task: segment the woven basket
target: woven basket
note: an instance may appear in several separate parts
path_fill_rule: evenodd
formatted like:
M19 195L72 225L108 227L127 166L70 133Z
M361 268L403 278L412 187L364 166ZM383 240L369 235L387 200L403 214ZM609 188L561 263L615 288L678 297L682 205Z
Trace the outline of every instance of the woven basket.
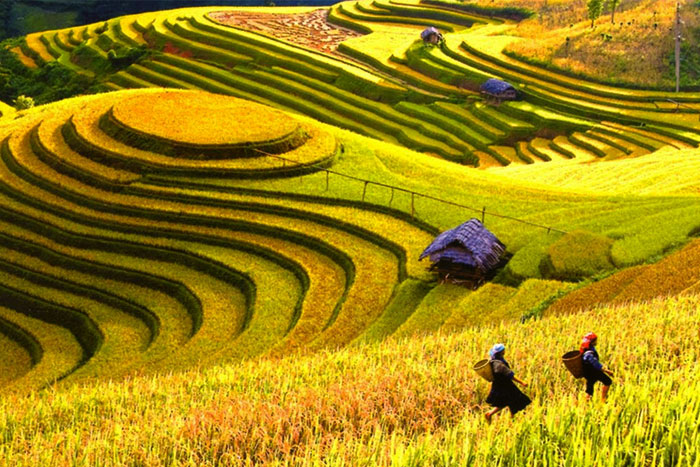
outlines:
M567 352L562 356L562 360L564 364L569 371L575 378L579 378L583 377L583 362L581 353L577 350L574 350Z
M476 363L473 368L476 373L487 381L492 383L493 379L493 372L492 368L488 359L484 359Z

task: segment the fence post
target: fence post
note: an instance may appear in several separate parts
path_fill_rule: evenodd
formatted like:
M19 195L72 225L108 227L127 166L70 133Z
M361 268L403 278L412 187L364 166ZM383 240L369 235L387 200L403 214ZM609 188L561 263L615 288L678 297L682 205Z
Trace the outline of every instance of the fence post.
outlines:
M365 180L362 196L362 201L366 200L365 199L366 192L368 183L370 182L366 181Z
M482 210L482 218L481 220L483 225L485 222L485 215L486 207L483 207Z
M326 174L326 186L325 191L328 191L329 187L329 171L327 170L325 170Z
M412 218L415 217L415 194L413 191L411 194L411 214Z
M394 195L394 189L395 188L391 187L391 196L389 202L389 206L391 206L393 201Z

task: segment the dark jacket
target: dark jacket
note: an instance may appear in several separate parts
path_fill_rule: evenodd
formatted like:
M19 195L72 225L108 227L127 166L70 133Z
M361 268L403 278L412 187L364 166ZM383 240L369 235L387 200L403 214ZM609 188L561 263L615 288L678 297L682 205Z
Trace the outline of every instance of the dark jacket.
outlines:
M599 360L599 356L595 347L591 346L588 350L584 351L582 359L585 366L589 366L596 370L602 370L603 366Z
M513 381L514 373L510 368L509 363L502 358L497 358L490 361L494 376L491 389L486 401L489 404L496 407L509 407L512 414L524 409L532 401L516 387Z

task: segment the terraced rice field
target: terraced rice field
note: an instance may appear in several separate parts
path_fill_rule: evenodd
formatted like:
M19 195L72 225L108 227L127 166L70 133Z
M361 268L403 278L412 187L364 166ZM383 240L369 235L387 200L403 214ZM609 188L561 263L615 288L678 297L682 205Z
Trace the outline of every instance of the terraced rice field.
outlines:
M559 240L575 245L579 238L553 232L589 231L602 236L609 258L594 264L603 269L628 267L656 259L686 241L697 231L698 94L623 89L592 84L525 64L502 52L516 38L508 35L512 23L438 5L379 0L340 3L328 9L244 9L231 12L194 8L121 17L102 23L31 35L15 52L28 67L54 60L80 73L101 78L115 93L78 99L16 115L10 107L3 111L2 198L4 292L17 306L8 308L8 329L25 329L29 323L59 314L68 318L45 323L37 333L15 332L23 363L6 385L39 387L52 380L168 369L380 339L471 326L490 319L512 321L531 315L572 288L546 267L555 264L592 272L552 246ZM487 224L515 253L498 285L472 294L446 285L436 286L416 258L436 233L462 222L476 213L487 213ZM496 105L479 97L478 85L490 76L508 79L521 93L521 99ZM67 335L66 348L82 349L50 372L41 368L39 355L51 356L43 343ZM427 47L416 38L426 25L437 25L445 34L445 44ZM139 47L149 52L138 62L114 69L115 57ZM394 143L438 157L416 157L413 152L396 151ZM16 311L32 305L40 312L20 318ZM335 38L327 44L310 44L320 33ZM492 303L492 311L474 316L479 303ZM119 313L120 324L102 322ZM484 171L472 172L460 165L480 166ZM353 132L331 129L316 120Z
M494 18L486 18L438 5L379 0L339 3L328 10L300 9L281 10L241 9L239 13L196 8L121 17L102 24L29 36L21 55L44 61L55 60L90 74L111 54L145 44L154 53L138 63L105 75L106 84L113 89L161 86L205 90L240 97L300 113L329 124L465 164L483 167L530 164L571 159L572 163L639 157L664 147L697 147L700 141L697 135L699 105L697 95L631 90L591 84L523 63L501 52L516 38L507 35L511 24ZM488 77L506 78L522 93L523 101L494 106L481 103L477 88ZM442 46L424 46L418 38L419 32L427 25L438 26L447 36ZM92 50L93 62L74 59L77 46ZM332 45L324 46L321 39L333 38ZM683 104L679 108L669 97Z
M502 52L517 39L509 20L481 17L460 9L408 0L345 1L326 9L182 9L117 18L103 23L31 35L13 50L28 68L54 61L107 85L113 92L75 98L23 111L0 105L0 299L0 389L2 393L0 463L213 464L402 465L562 463L564 450L573 457L572 465L591 465L585 444L593 438L602 447L593 464L695 465L697 446L696 347L700 282L700 155L700 94L624 89L589 83L523 63ZM491 281L476 290L437 281L418 258L436 234L476 216L507 246L509 261ZM535 405L509 424L486 426L481 413L486 387L463 370L496 340L505 341L531 387ZM547 360L592 328L607 338L603 350L620 372L609 405L570 407L576 383ZM479 96L478 84L489 77L507 78L522 95L518 101L496 103ZM428 25L440 27L447 41L426 47L416 38ZM136 49L141 59L124 62ZM662 326L663 337L648 339Z
M391 301L394 288L407 278L427 279L416 259L422 245L429 241L435 230L397 211L364 210L361 203L333 206L321 200L276 199L263 195L196 192L167 183L152 185L146 180L175 174L235 179L299 176L331 162L339 150L334 136L319 127L258 104L196 91L126 91L56 104L49 114L38 112L4 128L0 218L3 241L0 269L5 309L2 322L15 329L33 363L3 383L12 389L38 388L54 380L126 374L132 371L160 371L301 349L343 345L360 335ZM218 119L233 119L242 112L265 125L230 126L229 132L211 131L221 123L209 116L216 110ZM40 364L57 347L76 350L50 371ZM159 110L160 122L143 116L142 106ZM394 229L411 234L393 241L387 234ZM187 115L187 120L172 118Z
M469 196L484 202L491 198L510 214L565 229L586 228L615 235L608 245L615 265L621 266L649 257L698 229L695 198L631 199L625 211L616 207L618 200L542 195L539 188L520 186L509 200L502 190L509 185L501 175L477 172L465 179L466 170L453 163L429 158L417 165L411 154L384 156L393 147L379 142L368 159L369 142L300 117L248 101L191 90L144 89L77 98L26 112L3 126L0 173L1 274L2 278L4 346L19 359L2 384L9 390L37 389L56 380L71 382L216 364L265 355L280 355L447 329L457 329L495 320L515 322L571 289L570 284L540 277L538 263L571 261L551 243L562 235L545 234L543 243L532 239L532 228L502 219L487 222L517 253L506 270L523 281L519 287L488 286L476 293L447 283L437 287L417 257L438 231L464 219L465 211L425 199L416 206L402 191L395 196L364 183L361 198L357 181L380 181L388 186L410 186L405 177L417 168L423 175L412 188L431 195L438 173L447 188L471 184ZM620 227L619 219L657 211L668 219L668 236L647 244L642 253L630 247L647 238L649 220ZM484 302L494 306L490 313L475 313ZM531 196L527 207L516 199ZM353 170L353 178L338 177Z

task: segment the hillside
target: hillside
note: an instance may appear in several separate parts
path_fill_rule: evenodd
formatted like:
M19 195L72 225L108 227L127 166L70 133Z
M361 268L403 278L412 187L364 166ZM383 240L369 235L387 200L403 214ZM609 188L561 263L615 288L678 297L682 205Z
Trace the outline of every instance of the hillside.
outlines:
M675 19L677 2L664 0L619 2L613 15L607 2L601 16L594 22L590 20L584 3L562 2L533 6L539 14L518 24L512 34L526 39L513 41L507 48L509 54L553 69L599 81L633 87L674 89L675 85L674 57ZM699 89L700 77L697 58L699 48L698 33L700 26L700 12L695 2L680 2L682 27L681 70L681 86L687 89Z
M484 172L407 151L247 101L195 91L153 89L122 91L73 99L25 111L4 125L0 193L4 244L1 264L4 327L19 333L13 352L29 356L7 388L19 390L42 386L56 378L67 381L187 368L194 364L207 366L258 356L342 346L356 341L372 342L390 335L405 336L441 328L459 329L495 319L517 321L573 288L572 281L651 260L683 243L699 229L696 166L700 159L677 150L670 153L688 165L688 178L673 197L664 193L666 175L676 171L672 161L647 178L648 195L615 192L610 195L550 189L515 179L508 168ZM417 258L436 232L457 225L475 214L460 206L486 206L485 223L515 254L497 280L506 288L484 287L477 291L447 284L436 285ZM493 303L493 314L465 315L471 304ZM700 281L700 271L688 269L690 285ZM592 232L603 249L586 246ZM614 171L601 176L620 182ZM654 194L654 180L661 195Z
M10 37L21 36L40 31L58 28L67 27L107 20L116 16L181 7L210 5L211 2L203 0L125 0L119 1L105 0L3 0L0 6L0 40ZM261 6L266 4L264 0L223 0L215 3L221 6L240 6L244 5ZM274 4L281 5L326 5L330 2L319 0L279 0Z
M605 85L535 64L509 52L526 11L496 2L487 8L405 0L359 0L323 8L186 8L117 17L104 22L40 32L3 43L0 91L8 103L26 92L38 105L23 110L0 105L0 349L6 357L0 365L0 462L15 465L105 464L272 465L486 465L561 464L582 465L695 465L697 458L698 382L691 363L697 359L698 295L700 288L700 93ZM419 256L436 235L476 217L506 245L506 264L478 288L438 282ZM525 414L487 426L482 416L486 387L469 369L494 342L506 342L517 372L530 382L534 404ZM591 329L601 336L601 355L618 371L609 405L585 404L577 383L563 369L559 357ZM500 102L477 92L490 77L504 78L518 90L518 100ZM418 35L428 24L441 28L446 40L437 46L423 44Z
M692 465L700 456L698 439L700 414L698 373L693 369L698 358L697 331L700 320L698 296L616 307L555 319L548 318L509 328L490 325L469 331L361 346L302 357L291 357L154 377L136 377L124 382L76 386L58 391L45 391L29 397L4 396L0 402L0 431L6 439L0 446L0 458L18 466L43 465L122 465L130 463L192 465L360 465L561 465ZM513 370L530 385L526 390L535 403L511 421L508 415L488 425L483 416L488 385L469 369L495 341L506 340ZM577 345L580 334L594 327L599 333L601 355L617 373L607 404L584 402L582 382L573 378L558 361L561 353Z
M20 329L14 354L27 354L11 388L40 387L57 377L68 381L138 371L158 371L338 346L441 329L458 329L493 319L515 320L539 314L557 298L597 278L643 263L652 263L685 244L698 231L697 130L698 95L689 92L673 96L686 101L682 111L659 102L669 93L604 87L534 67L504 54L503 20L419 4L340 4L328 10L328 21L312 8L246 9L235 15L199 8L126 16L103 23L32 35L8 52L40 71L49 66L113 89L111 93L80 97L6 115L2 129L3 207L7 246L3 254L4 293L9 297L6 329ZM505 243L512 258L491 285L476 292L446 284L437 285L417 258L436 233L459 224L477 216ZM469 88L496 72L512 81L522 93L522 99L493 106ZM68 331L63 347L74 349L72 356L49 372L40 363L60 333ZM430 48L415 41L417 30L437 20L447 32L444 45ZM320 48L306 48L327 27L343 38ZM41 312L66 315L36 334L33 322L48 319ZM489 302L494 309L475 321L468 310ZM130 319L129 331L109 324L113 312ZM303 23L310 35L279 35ZM158 304L164 295L172 295L165 315ZM396 143L423 151L423 155L397 148ZM144 258L136 269L130 266L133 256ZM164 92L159 85L185 89ZM204 90L231 96L215 98ZM699 279L692 269L689 286ZM241 29L250 21L256 31Z

